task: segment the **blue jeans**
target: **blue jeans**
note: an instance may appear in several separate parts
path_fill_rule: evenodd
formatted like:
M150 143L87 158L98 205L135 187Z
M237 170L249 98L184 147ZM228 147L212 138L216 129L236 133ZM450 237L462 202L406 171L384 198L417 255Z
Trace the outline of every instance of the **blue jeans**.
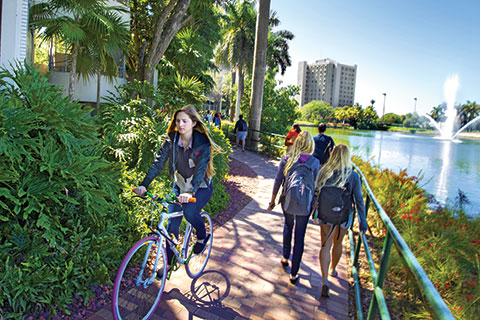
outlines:
M304 241L307 225L309 220L309 216L301 216L288 214L284 213L285 221L283 233L283 256L285 259L289 259L291 251L291 243L294 226L295 228L295 233L291 272L293 276L297 275L299 268L304 249Z
M207 188L199 188L195 195L196 199L196 203L187 203L183 204L183 210L184 216L188 222L192 225L196 232L198 241L206 238L205 222L200 214L202 209L211 198L213 191L213 186L211 182ZM178 238L179 230L182 219L182 217L177 217L169 220L167 227L168 234L174 234L176 238ZM168 209L169 213L174 212L182 211L182 206L176 204L174 205L170 204ZM174 253L167 244L166 252L167 250L167 259L169 266L171 262ZM178 195L180 192L179 188L175 186L172 191Z

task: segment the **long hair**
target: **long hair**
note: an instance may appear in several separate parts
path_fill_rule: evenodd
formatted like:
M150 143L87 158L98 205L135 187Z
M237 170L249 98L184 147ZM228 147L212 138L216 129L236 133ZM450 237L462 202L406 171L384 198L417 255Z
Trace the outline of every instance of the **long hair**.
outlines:
M223 151L218 145L214 143L210 136L209 130L206 126L202 121L200 116L193 105L186 105L175 112L171 120L167 130L167 134L174 132L178 130L176 126L176 117L179 112L183 112L187 114L192 121L197 123L195 125L192 129L196 131L206 135L211 145L211 155L209 163L207 169L207 176L208 178L212 177L215 173L213 162L213 157L217 154L223 153Z
M328 179L334 175L335 177L333 181L328 185L330 186L343 187L347 181L352 171L352 166L349 149L346 145L340 144L335 146L326 164L323 166L318 175L315 183L317 192L319 192L323 186L325 186Z
M300 133L302 131L300 127L297 123L294 123L292 126L293 129L298 133Z
M295 140L289 155L285 168L284 173L286 177L288 170L293 166L293 164L297 162L301 154L312 154L314 147L314 141L312 135L307 131L302 131Z

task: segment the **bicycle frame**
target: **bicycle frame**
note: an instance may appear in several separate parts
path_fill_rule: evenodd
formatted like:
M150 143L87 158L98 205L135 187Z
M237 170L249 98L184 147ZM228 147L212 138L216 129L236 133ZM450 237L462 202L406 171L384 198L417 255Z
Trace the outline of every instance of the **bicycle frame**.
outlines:
M185 232L185 236L182 245L174 236L170 236L165 227L165 222L173 218L183 217L183 211L168 213L168 205L174 203L168 201L160 202L162 209L159 208L155 199L148 199L152 206L150 228L152 231L152 235L157 239L156 243L158 248L163 245L163 240L165 237L166 245L169 245L175 256L178 263L183 264L188 263L190 257L185 257L184 253L186 252L188 244L187 239L188 239L187 235L191 232L192 225L187 222ZM143 271L145 268L150 250L153 243L149 243L142 264L141 272L137 278L136 284L141 286L142 282ZM161 217L156 230L152 229L153 221L153 215L155 209L160 213ZM151 277L143 282L144 289L145 288L153 283L155 279L155 273ZM155 254L154 270L156 270L158 265L159 255ZM168 278L171 276L169 271Z

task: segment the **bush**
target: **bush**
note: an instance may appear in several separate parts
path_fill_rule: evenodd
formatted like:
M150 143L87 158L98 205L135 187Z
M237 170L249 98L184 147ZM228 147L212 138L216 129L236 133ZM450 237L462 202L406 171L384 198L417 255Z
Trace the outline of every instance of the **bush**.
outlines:
M125 241L130 244L143 234L150 232L147 226L150 221L150 207L148 203L132 200L130 190L141 183L145 174L151 166L155 155L163 142L162 138L165 134L170 118L167 113L160 109L156 103L152 109L144 100L135 100L123 103L127 99L122 99L117 104L112 99L112 103L105 105L101 113L100 121L106 148L106 157L125 164L123 171L123 187L125 191L121 199L130 220L128 229L123 236L128 237ZM231 151L230 145L221 130L207 124L210 130L212 140L223 149L225 153L216 155L214 159L216 174L213 179L214 192L211 199L204 209L213 215L225 208L230 198L221 182L227 177L229 169L228 162L228 156ZM149 191L155 194L165 194L171 192L172 180L168 173L168 165L166 165L160 176L149 187Z
M49 83L34 67L16 65L12 72L0 68L0 207L1 233L0 252L0 309L5 317L20 317L21 313L32 313L37 310L54 306L61 308L72 301L72 292L87 298L91 295L88 289L91 284L109 281L108 269L114 268L124 251L117 235L123 230L125 221L120 214L118 197L121 166L102 158L103 149L95 126L87 110L77 103L70 101L70 97L62 98L62 90Z
M207 125L210 130L212 140L222 149L224 153L215 155L214 160L215 175L213 178L213 192L212 197L204 209L213 216L217 213L225 209L230 199L230 195L227 193L222 181L226 179L230 170L229 165L230 160L229 156L231 153L231 145L229 141L224 135L223 131L212 125Z

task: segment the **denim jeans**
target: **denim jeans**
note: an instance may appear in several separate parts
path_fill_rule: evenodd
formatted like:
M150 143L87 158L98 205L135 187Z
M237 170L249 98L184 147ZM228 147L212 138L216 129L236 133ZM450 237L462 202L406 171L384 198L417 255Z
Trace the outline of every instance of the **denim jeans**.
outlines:
M307 226L309 220L309 216L301 216L288 214L284 213L285 221L283 233L283 256L285 259L289 259L291 251L291 244L293 231L295 226L295 234L292 261L291 273L294 277L298 272L299 268L304 249L304 240Z
M197 239L201 240L206 238L205 222L200 214L202 209L211 198L213 191L213 186L211 182L207 188L199 188L195 195L196 199L196 203L187 203L183 204L183 212L186 219L193 227L195 230L197 235ZM177 217L169 220L167 227L168 234L174 234L176 238L178 238L179 230L182 219L182 217ZM169 205L169 213L181 211L182 207L177 204L173 205ZM167 259L169 266L170 264L174 253L167 244L166 252L167 250ZM178 195L180 191L176 185L171 192Z

